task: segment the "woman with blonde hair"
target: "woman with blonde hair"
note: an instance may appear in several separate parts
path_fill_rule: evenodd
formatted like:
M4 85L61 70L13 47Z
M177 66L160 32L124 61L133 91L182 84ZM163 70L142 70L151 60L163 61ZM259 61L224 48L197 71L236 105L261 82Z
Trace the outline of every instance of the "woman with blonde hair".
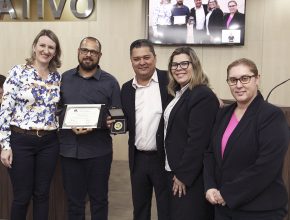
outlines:
M50 184L54 172L59 151L59 146L56 132L58 127L58 122L56 116L57 104L60 97L60 75L56 70L61 64L60 59L61 51L59 41L56 35L50 30L42 30L33 41L31 57L26 60L26 64L18 65L14 66L10 71L4 85L4 91L0 114L0 143L2 148L1 155L1 163L8 168L13 190L14 196L11 209L11 220L25 220L28 206L32 196L33 202L33 220L44 220L48 219L49 194Z
M223 13L219 6L218 1L216 0L209 0L208 3L208 12L206 16L206 31L208 38L209 42L214 43L221 43L222 32L223 22Z
M168 189L170 192L170 220L212 220L212 206L204 199L204 190L202 174L203 170L203 155L208 146L211 130L219 104L218 100L215 95L209 87L209 82L207 77L204 73L199 59L193 49L189 47L180 47L175 50L170 57L168 67L170 81L168 87L168 92L172 95L172 99L165 110L163 120L160 124L157 137L158 147L165 149L165 168L167 175Z

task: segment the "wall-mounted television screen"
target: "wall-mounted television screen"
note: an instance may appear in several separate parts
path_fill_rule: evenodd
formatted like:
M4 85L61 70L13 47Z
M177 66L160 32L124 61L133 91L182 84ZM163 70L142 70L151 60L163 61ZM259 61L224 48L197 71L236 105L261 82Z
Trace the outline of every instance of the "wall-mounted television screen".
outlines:
M246 0L148 0L148 39L152 41L154 44L167 45L182 45L186 44L195 45L244 45L245 33L245 8Z

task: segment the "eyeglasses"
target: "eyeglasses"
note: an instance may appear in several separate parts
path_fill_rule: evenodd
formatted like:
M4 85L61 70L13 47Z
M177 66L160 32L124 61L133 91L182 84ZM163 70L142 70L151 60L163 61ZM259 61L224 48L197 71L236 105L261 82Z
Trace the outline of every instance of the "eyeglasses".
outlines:
M94 50L90 50L86 48L79 48L80 52L84 55L87 55L89 53L92 55L90 56L95 56L95 57L101 52Z
M183 61L179 63L175 62L174 61L171 65L171 69L174 70L178 69L178 66L182 67L180 68L184 70L188 68L190 63L193 63L189 61Z
M238 5L230 5L227 7L236 7Z
M243 75L245 76L241 76L240 78L231 77L226 80L229 86L233 86L237 84L238 80L239 81L243 84L246 84L250 82L252 77L257 77L254 75L249 76L247 75Z

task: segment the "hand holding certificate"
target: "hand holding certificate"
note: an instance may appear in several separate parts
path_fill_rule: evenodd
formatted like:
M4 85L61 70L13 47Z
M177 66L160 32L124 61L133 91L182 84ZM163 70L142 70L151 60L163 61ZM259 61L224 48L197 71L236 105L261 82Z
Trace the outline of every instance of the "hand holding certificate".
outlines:
M70 104L66 106L66 110L64 119L62 127L63 129L82 128L99 128L101 124L101 117L104 105L100 104L84 104L70 105Z

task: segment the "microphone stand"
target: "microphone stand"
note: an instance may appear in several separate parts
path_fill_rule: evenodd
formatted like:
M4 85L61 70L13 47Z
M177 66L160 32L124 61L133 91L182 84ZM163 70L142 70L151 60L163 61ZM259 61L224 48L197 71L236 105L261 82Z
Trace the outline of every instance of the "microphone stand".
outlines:
M273 91L274 90L281 85L285 83L290 80L290 78L280 83L273 88L271 90L268 94L265 101L268 102L269 97Z

